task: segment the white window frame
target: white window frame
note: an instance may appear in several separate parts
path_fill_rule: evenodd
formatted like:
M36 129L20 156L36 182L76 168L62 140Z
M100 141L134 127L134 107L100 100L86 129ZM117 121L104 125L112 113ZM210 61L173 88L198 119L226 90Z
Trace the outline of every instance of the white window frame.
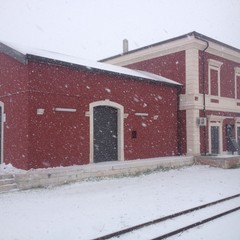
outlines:
M220 79L220 73L221 67L223 63L212 59L208 59L208 95L211 95L211 70L213 70L217 71L218 75L218 80L217 78L218 84L218 95L216 96L220 97L221 96Z
M118 160L120 161L124 161L124 107L121 105L115 102L113 102L109 100L105 100L101 101L95 101L97 102L90 103L89 107L90 127L90 160L89 158L90 163L94 163L94 117L93 115L94 107L101 106L107 106L112 107L117 109L118 113Z
M236 118L235 121L235 137L237 143L238 141L238 139L237 128L240 127L240 118Z
M234 69L235 73L234 77L235 89L235 99L237 99L237 78L240 77L240 67L235 67Z

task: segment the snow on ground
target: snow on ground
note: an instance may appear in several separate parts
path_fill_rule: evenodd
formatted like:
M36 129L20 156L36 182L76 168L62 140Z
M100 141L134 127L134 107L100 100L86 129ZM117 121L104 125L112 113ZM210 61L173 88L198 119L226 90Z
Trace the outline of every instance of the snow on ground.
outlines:
M0 164L0 174L6 174L11 173L9 174L19 173L23 173L27 171L19 169L18 169L12 166L12 164L7 164L4 163Z
M91 180L49 189L38 189L4 194L0 194L0 240L49 240L56 239L60 240L71 239L71 240L90 239L124 228L141 223L206 203L236 194L240 193L240 168L227 170L212 168L205 166L195 166L191 167L187 167L176 170L154 172L150 174L140 175L134 177L114 178L108 178L100 180ZM240 240L240 231L239 227L240 211L232 214L201 226L195 229L174 237L171 239L189 239L193 240L208 239L221 240L225 239Z

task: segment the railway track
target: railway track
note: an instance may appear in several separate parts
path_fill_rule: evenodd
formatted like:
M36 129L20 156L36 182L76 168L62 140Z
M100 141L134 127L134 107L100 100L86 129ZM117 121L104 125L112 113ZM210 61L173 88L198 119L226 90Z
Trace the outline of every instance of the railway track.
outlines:
M94 239L92 240L123 239L142 239L139 237L144 235L148 238L143 238L145 239L158 240L165 239L188 230L219 218L232 213L236 211L240 210L240 193L235 195L212 202L192 208L150 221L137 225L108 234ZM159 236L154 236L155 232L159 232Z

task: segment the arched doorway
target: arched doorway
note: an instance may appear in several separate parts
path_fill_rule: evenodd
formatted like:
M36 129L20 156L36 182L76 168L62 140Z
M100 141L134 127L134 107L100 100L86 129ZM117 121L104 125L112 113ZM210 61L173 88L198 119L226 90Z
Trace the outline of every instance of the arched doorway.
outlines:
M94 152L94 162L112 161L117 160L118 160L118 113L117 109L109 106L96 106L93 110L94 132L93 140Z
M96 102L90 104L90 163L93 162L97 163L100 162L119 160L124 160L123 137L123 125L124 113L123 106L114 102L107 100L104 101L100 101Z

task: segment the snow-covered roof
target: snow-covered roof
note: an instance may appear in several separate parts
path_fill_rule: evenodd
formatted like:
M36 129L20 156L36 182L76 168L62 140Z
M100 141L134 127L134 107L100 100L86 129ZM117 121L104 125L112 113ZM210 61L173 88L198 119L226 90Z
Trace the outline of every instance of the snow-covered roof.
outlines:
M32 49L21 46L17 46L14 44L5 43L1 42L0 45L0 52L4 52L17 58L22 54L25 59L33 57L38 57L46 59L50 59L56 61L60 61L58 62L84 67L89 70L94 69L104 71L117 74L129 76L140 79L153 81L169 85L181 86L181 84L177 82L152 73L147 72L138 70L129 69L129 68L112 65L104 63L87 60L76 57L54 52L38 49Z

